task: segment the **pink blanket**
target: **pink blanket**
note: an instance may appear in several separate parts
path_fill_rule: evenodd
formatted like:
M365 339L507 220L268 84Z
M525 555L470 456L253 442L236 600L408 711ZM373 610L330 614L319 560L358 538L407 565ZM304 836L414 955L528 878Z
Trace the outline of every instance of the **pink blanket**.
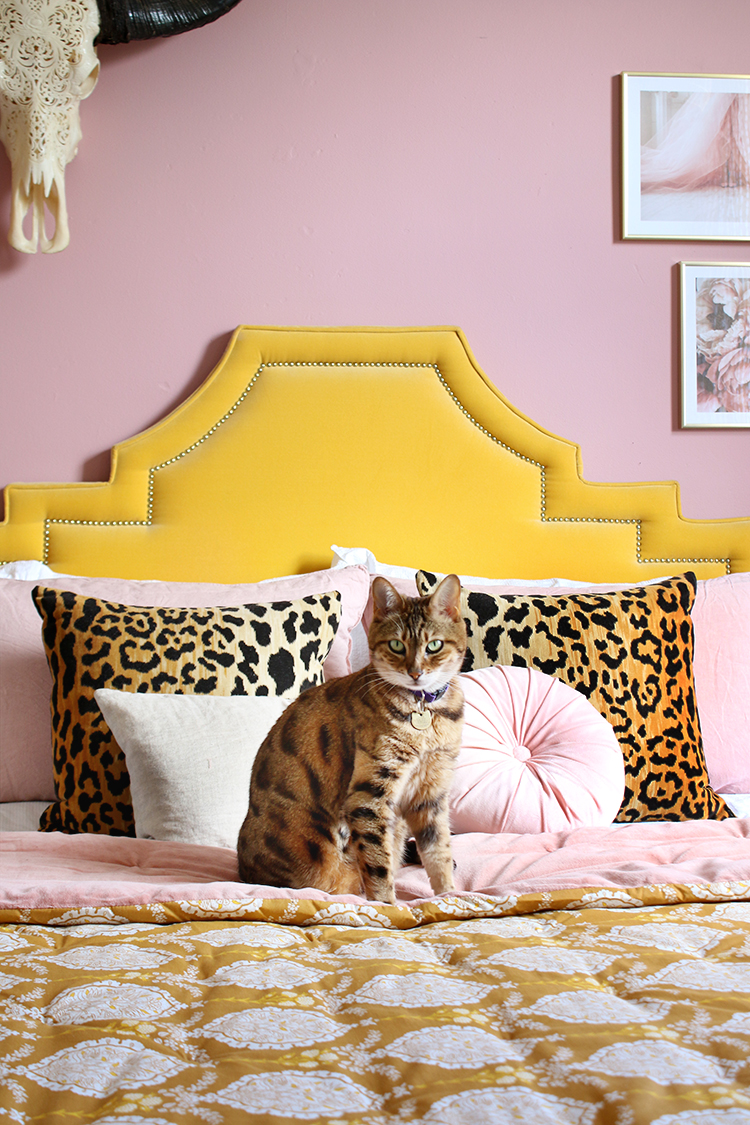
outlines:
M453 837L457 891L496 895L535 893L577 887L633 887L661 884L747 883L750 897L750 818L717 822L637 823L546 834L466 834ZM242 903L261 898L329 899L333 897L311 887L294 891L237 882L237 856L233 850L118 837L19 832L0 835L0 909L51 908L206 900L229 900ZM421 867L403 867L397 882L398 901L414 902L431 898L429 883ZM360 902L355 896L336 896L337 901Z

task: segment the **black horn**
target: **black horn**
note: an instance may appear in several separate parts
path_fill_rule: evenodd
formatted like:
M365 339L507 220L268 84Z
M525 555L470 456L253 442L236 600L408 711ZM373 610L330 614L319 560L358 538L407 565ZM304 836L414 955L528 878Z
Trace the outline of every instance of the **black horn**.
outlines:
M221 17L237 4L240 0L97 0L100 17L100 30L96 44L116 44L178 34L200 27Z

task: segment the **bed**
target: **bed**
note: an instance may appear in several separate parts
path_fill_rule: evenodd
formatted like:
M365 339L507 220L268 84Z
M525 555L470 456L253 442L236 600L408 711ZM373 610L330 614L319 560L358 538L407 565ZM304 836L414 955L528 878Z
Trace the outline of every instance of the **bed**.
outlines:
M578 448L516 412L481 371L459 329L241 329L207 382L164 421L114 448L109 483L9 486L0 538L0 850L0 1116L12 1122L61 1121L164 1125L245 1121L383 1122L728 1125L750 1122L750 680L750 520L684 520L675 483L593 484L583 479ZM456 893L436 898L411 855L397 877L397 905L239 882L233 841L246 807L250 762L265 731L300 690L365 663L371 577L381 572L404 592L427 592L450 571L461 575L470 643L465 671L466 725L451 801Z

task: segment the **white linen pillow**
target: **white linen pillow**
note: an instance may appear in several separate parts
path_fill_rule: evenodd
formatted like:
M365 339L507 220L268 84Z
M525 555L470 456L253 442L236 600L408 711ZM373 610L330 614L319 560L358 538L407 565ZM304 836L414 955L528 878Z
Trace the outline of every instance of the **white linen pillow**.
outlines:
M269 696L216 696L138 693L105 688L95 691L95 698L124 755L128 769L137 837L236 848L238 833L247 812L251 767L261 743L291 700Z
M40 818L50 802L44 801L38 802L0 802L0 833L7 832L29 831L38 832Z

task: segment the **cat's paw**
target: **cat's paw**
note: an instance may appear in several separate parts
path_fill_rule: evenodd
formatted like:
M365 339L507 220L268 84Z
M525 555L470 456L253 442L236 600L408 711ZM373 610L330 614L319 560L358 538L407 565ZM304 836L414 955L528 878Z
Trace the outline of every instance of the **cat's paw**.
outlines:
M433 896L439 897L456 893L456 888L452 878L447 878L440 881L436 884L432 884Z

